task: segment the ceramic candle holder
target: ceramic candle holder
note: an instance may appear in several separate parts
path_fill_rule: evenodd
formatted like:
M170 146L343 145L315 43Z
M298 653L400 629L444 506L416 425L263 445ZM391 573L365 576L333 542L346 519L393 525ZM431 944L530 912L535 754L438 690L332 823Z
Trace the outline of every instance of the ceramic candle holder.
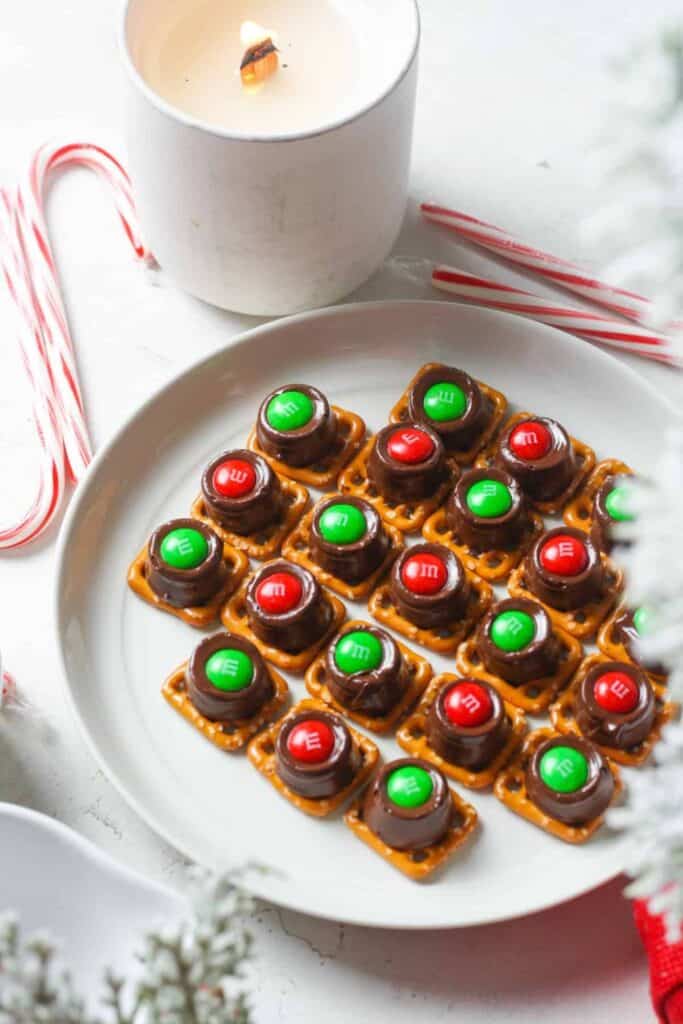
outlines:
M149 69L173 19L191 16L197 0L126 0L122 29L122 50L132 84L129 118L129 164L146 240L160 265L181 288L212 304L242 313L275 316L332 303L354 290L382 264L396 240L405 210L412 138L420 29L416 0L347 0L337 7L344 18L366 20L357 34L361 47L349 101L331 104L329 121L319 112L301 129L250 133L242 127L234 131L222 124L204 122L168 102L150 83L153 79ZM320 74L326 75L323 55Z

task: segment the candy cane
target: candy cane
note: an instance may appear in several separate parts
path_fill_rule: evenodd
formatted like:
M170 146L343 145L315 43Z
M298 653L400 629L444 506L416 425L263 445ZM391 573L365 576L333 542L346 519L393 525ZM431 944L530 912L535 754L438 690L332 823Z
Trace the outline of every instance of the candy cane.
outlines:
M462 238L514 263L552 283L578 294L594 303L641 324L648 324L652 317L652 303L640 295L611 286L588 275L578 266L520 241L504 230L472 216L431 203L422 203L421 210L426 220L447 226Z
M432 282L434 287L482 306L506 311L557 327L582 338L664 363L680 366L681 362L670 339L639 326L572 307L558 305L549 299L538 297L529 292L492 281L455 268L439 265L432 270Z
M130 182L123 168L105 149L86 143L43 146L32 159L26 180L15 190L0 192L0 237L2 272L18 317L18 336L24 364L32 386L34 419L41 446L41 471L38 491L31 507L19 522L0 532L0 549L22 546L40 535L58 512L64 497L66 480L79 481L91 458L91 448L73 346L44 215L44 196L49 177L56 170L71 166L84 166L96 172L111 189L119 217L136 256L141 260L152 261L141 239Z

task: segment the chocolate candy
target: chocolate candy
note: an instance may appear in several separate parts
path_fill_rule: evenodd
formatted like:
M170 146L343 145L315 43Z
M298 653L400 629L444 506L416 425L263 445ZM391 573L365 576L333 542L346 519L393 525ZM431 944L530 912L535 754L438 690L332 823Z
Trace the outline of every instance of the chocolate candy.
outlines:
M624 750L635 747L648 737L655 720L656 706L654 692L647 676L641 669L623 662L613 661L594 664L584 676L579 686L575 711L576 721L583 735L595 743Z
M486 669L493 674L512 684L521 684L553 675L558 667L561 646L553 630L551 620L543 607L531 601L520 598L510 598L502 601L491 608L480 624L476 636L477 649Z
M457 541L468 546L475 552L498 550L508 550L517 546L531 525L526 501L518 482L509 474L494 468L468 470L460 477L451 494L446 507L447 522Z
M249 624L254 634L265 643L287 653L298 653L318 641L330 626L333 612L330 602L325 599L322 589L312 573L298 565L279 559L264 566L253 576L247 588L246 601Z
M543 534L534 544L524 563L524 570L528 589L543 602L559 610L566 611L575 610L600 598L603 593L605 582L605 570L598 551L593 543L582 531L568 527L558 527Z
M238 635L224 631L203 640L192 654L186 672L186 682L188 695L195 708L206 718L212 721L228 723L251 718L256 715L267 701L273 696L274 690L272 679L264 661L254 645Z
M275 771L287 787L300 796L311 799L325 799L335 796L349 785L360 768L361 756L343 719L335 713L318 710L302 712L287 718L278 733L275 748Z
M645 606L632 610L624 607L614 619L613 632L615 639L624 646L630 658L637 664L656 675L667 675L667 669L662 663L643 656L641 649L641 640L652 629L653 613L651 609Z
M529 799L546 814L568 825L574 826L583 824L601 816L610 804L614 790L614 780L606 761L592 743L582 738L571 736L551 737L540 744L530 759L526 769L526 788Z
M438 843L448 832L454 817L452 798L445 777L437 768L419 758L406 758L391 762L382 767L367 790L363 804L363 819L372 832L391 848L398 850L418 850Z
M281 519L283 511L283 498L279 479L266 460L257 454L247 450L231 450L223 453L211 462L202 476L202 493L206 509L210 516L225 529L243 536L256 533Z
M441 544L421 543L405 550L394 564L389 584L391 598L400 615L412 623L424 629L438 628L461 618L466 612L471 595L471 588L463 567L456 555Z
M489 399L484 395L476 381L465 372L454 368L443 365L433 367L421 374L411 389L408 400L408 413L411 420L427 425L439 435L447 451L455 453L464 452L471 448L486 429L491 419L493 407Z
M635 518L629 508L630 496L628 485L616 477L612 476L606 479L595 495L590 535L592 541L598 549L602 550L609 554L615 546L613 531L614 524L631 521ZM620 544L626 546L631 542L619 540Z
M221 588L225 582L227 573L223 558L223 543L211 528L198 520L182 518L169 521L155 529L148 543L146 566L147 578L152 591L170 605L179 608L197 607L207 603Z
M256 430L259 445L266 454L293 467L313 466L331 452L337 439L337 421L326 397L316 388L305 385L287 385L279 388L269 394L260 406L257 419Z
M383 527L380 516L371 504L361 499L346 495L342 498L332 497L318 504L312 521L310 544L312 558L321 568L347 583L356 584L366 579L377 569L387 556L391 542Z
M389 713L402 698L409 684L409 677L401 652L390 634L377 627L369 626L339 635L329 647L326 656L326 664L329 691L338 703L349 710L373 717L380 717Z
M473 771L483 770L492 761L505 744L510 734L510 724L502 700L494 688L484 681L472 679L447 684L442 688L429 710L426 721L426 735L430 747L446 761Z
M368 478L382 498L401 503L418 502L433 497L448 477L450 472L443 444L437 432L423 423L410 422L399 425L388 425L377 434L367 465Z
M554 420L542 417L534 417L521 422L516 422L506 429L500 439L495 461L496 465L516 478L525 494L535 501L550 501L562 494L570 485L578 470L576 455L569 437L564 428Z

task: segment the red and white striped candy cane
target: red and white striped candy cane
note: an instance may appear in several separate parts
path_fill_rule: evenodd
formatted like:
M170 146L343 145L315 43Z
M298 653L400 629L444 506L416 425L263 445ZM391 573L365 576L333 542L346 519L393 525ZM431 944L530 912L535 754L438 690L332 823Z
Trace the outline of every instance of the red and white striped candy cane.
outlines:
M13 191L3 190L0 197L0 236L2 271L19 320L18 336L23 359L33 390L34 418L42 452L40 483L34 502L19 522L0 532L0 549L19 547L38 537L47 527L59 509L64 496L66 480L79 481L91 458L91 449L73 345L45 220L44 201L47 183L52 172L68 167L81 166L95 171L110 187L121 222L137 257L142 260L152 260L142 241L128 176L116 159L101 147L86 143L49 144L39 149L31 161L26 179Z
M448 227L464 240L476 244L554 284L567 289L594 303L641 324L649 324L652 317L652 303L640 295L611 286L591 276L574 264L520 241L503 229L467 214L432 203L422 203L420 209L427 220Z
M480 305L513 313L560 328L582 338L664 363L681 366L681 362L670 339L639 326L573 307L561 306L549 299L451 267L440 265L432 270L432 283L436 288Z

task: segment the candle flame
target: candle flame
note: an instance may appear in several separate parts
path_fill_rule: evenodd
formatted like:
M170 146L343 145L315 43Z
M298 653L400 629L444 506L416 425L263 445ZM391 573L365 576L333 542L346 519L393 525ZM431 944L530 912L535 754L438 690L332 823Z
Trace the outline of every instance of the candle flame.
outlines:
M259 89L267 79L277 71L279 66L279 60L277 48L275 44L275 33L252 21L246 21L241 25L240 34L242 44L246 49L241 63L240 72L243 85L250 90Z

